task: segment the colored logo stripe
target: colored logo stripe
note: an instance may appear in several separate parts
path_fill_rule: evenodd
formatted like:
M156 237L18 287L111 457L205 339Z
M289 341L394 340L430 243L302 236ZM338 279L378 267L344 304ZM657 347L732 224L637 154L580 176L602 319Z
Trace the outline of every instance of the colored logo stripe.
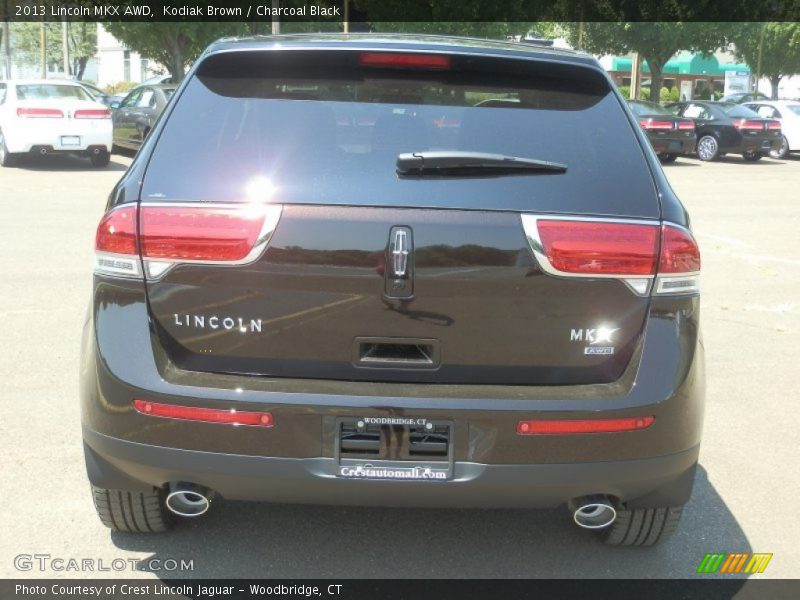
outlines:
M716 573L725 558L726 554L721 554L707 553L701 562L697 569L697 573Z
M738 573L752 574L763 573L771 560L773 554L769 553L731 553L727 554L721 553L707 553L698 566L696 571L697 573L708 574L718 573L725 574L740 574Z
M763 573L770 561L773 555L772 553L766 554L760 553L758 554L753 554L745 570L745 573Z

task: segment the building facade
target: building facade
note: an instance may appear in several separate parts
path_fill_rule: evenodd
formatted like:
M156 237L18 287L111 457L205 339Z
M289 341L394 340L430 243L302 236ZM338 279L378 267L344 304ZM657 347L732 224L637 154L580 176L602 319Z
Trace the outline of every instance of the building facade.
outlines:
M139 83L155 75L166 72L162 66L141 56L136 52L130 50L121 42L105 29L102 24L97 23L97 77L96 82L98 86L105 87L123 82L130 83Z

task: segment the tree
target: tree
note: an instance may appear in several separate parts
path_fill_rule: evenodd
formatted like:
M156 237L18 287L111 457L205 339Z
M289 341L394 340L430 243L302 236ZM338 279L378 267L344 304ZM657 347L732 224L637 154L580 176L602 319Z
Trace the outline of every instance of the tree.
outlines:
M487 2L483 0L405 0L401 2L388 2L384 0L351 0L351 5L360 18L367 19L372 31L453 35L503 40L509 35L523 35L533 32L537 37L548 38L556 37L555 26L551 19L536 20L547 15L543 8L550 5L553 0L504 0L500 2Z
M731 36L737 58L744 61L754 70L760 65L760 72L771 81L771 97L777 100L779 84L782 78L788 75L800 74L800 24L793 22L769 22L765 23L740 23ZM759 53L761 57L759 64Z
M97 27L95 23L81 22L70 22L68 28L69 56L71 60L71 73L77 79L82 79L88 62L97 52ZM59 49L59 57L62 56L63 50Z
M63 24L59 22L18 22L11 24L11 37L13 41L15 51L25 53L29 62L37 60L41 50L40 43L40 33L43 25L46 31L46 50L45 55L47 63L61 65L63 61L62 30ZM68 27L68 41L70 60L70 75L82 80L88 60L96 54L97 42L96 25L92 23L76 22L69 22Z
M582 24L582 33L579 33L580 25L576 23L565 24L564 28L567 38L571 44L576 46L581 35L583 49L597 54L638 52L643 59L647 61L651 73L650 101L658 102L663 79L663 68L667 61L680 50L696 51L710 53L727 44L728 30L725 24L704 22L591 22Z
M180 81L185 74L186 69L210 43L221 37L240 34L246 31L245 24L232 22L207 22L105 22L104 27L127 47L144 57L155 61L165 66L175 81Z

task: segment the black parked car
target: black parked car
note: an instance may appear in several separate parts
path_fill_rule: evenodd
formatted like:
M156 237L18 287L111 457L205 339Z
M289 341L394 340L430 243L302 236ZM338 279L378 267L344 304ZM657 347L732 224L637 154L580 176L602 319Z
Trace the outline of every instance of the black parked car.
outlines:
M631 109L638 119L639 124L646 133L661 162L666 163L672 162L680 155L687 155L694 152L696 140L695 125L693 120L677 117L657 103L641 101L628 101Z
M741 104L747 102L762 100L767 100L770 98L762 93L758 92L759 93L734 93L723 96L718 100L721 102L725 102L737 104Z
M438 37L301 35L219 41L197 61L113 193L97 230L94 295L84 330L81 369L82 422L86 462L99 518L112 529L137 532L165 531L175 515L203 514L216 499L393 506L546 507L568 504L573 521L616 545L652 545L674 530L692 489L701 435L704 395L702 348L699 341L699 254L686 211L672 191L646 138L616 87L595 59L581 53L527 45Z
M670 104L666 107L671 113L694 120L697 133L696 154L700 160L711 161L728 153L741 154L746 161L757 161L770 152L780 148L782 137L779 121L761 118L756 112L739 104L704 101L690 101Z
M111 104L114 111L112 115L113 121L113 137L114 145L124 148L138 150L159 116L163 111L176 89L175 85L148 85L137 87L131 90L121 103L115 102Z

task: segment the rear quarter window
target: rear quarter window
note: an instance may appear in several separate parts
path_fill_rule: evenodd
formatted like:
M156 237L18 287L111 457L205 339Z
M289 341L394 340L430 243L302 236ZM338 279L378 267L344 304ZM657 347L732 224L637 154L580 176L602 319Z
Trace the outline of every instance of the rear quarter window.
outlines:
M612 92L604 73L568 65L478 58L454 59L452 71L427 72L361 68L355 52L265 52L224 53L207 58L186 86L166 122L151 157L142 188L142 199L201 201L246 201L249 181L269 179L276 202L440 207L623 214L659 216L653 183L640 146L619 100ZM567 173L505 177L400 179L395 166L398 153L424 150L472 150L567 163Z

